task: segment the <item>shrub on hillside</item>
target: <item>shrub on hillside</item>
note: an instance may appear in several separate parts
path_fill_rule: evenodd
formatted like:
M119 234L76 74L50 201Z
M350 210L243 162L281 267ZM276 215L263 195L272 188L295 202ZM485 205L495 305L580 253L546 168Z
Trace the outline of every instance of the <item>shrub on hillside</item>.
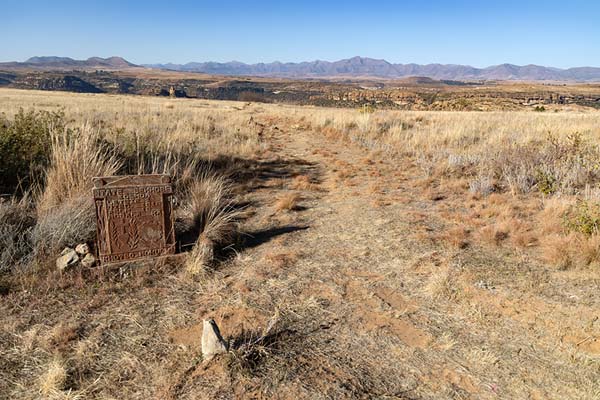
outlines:
M64 129L64 112L31 111L26 112L21 108L11 121L4 116L0 117L0 190L12 192L21 184L23 189L28 188L33 180L40 177L41 173L48 164L50 152L50 130Z

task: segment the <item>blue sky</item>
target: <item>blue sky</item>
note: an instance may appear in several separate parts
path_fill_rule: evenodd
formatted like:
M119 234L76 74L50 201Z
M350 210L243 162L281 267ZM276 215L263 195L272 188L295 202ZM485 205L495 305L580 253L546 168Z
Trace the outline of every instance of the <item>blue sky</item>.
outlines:
M206 61L237 61L250 62L334 60L360 55L366 57L383 58L394 63L446 63L465 64L480 67L503 63L535 64L559 67L584 66L600 66L600 2L595 0L545 1L366 1L201 1L56 1L0 0L0 61L22 61L33 55L57 55L78 58L119 55L135 63Z

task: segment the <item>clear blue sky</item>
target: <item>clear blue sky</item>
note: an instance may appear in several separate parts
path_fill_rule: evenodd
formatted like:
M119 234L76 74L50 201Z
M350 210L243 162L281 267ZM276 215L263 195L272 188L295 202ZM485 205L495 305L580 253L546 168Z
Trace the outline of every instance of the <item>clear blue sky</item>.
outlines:
M398 63L446 63L467 64L479 67L502 63L533 64L560 67L583 66L600 66L600 0L533 1L390 1L384 0L308 1L168 1L59 1L2 0L0 6L0 61L22 61L33 55L56 55L77 58L119 55L135 63L206 61L237 61L250 62L335 60L358 55L383 59Z

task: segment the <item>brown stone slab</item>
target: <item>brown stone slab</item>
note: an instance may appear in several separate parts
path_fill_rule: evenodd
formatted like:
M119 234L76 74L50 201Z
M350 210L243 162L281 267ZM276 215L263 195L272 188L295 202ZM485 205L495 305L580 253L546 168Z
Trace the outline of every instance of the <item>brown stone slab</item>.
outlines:
M97 249L99 261L103 264L124 262L142 258L162 256L175 253L175 239L173 219L173 210L171 198L173 194L171 179L168 175L132 175L126 176L93 177L93 195L96 207L97 225Z

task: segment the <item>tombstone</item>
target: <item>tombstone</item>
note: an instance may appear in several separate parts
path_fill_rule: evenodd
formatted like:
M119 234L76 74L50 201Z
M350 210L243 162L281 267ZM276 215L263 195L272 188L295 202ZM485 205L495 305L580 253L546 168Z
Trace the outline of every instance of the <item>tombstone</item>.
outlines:
M128 176L93 177L93 195L96 209L97 223L97 247L98 259L101 264L122 262L144 258L175 254L175 237L173 219L173 208L171 198L173 194L171 179L168 175L134 175Z

